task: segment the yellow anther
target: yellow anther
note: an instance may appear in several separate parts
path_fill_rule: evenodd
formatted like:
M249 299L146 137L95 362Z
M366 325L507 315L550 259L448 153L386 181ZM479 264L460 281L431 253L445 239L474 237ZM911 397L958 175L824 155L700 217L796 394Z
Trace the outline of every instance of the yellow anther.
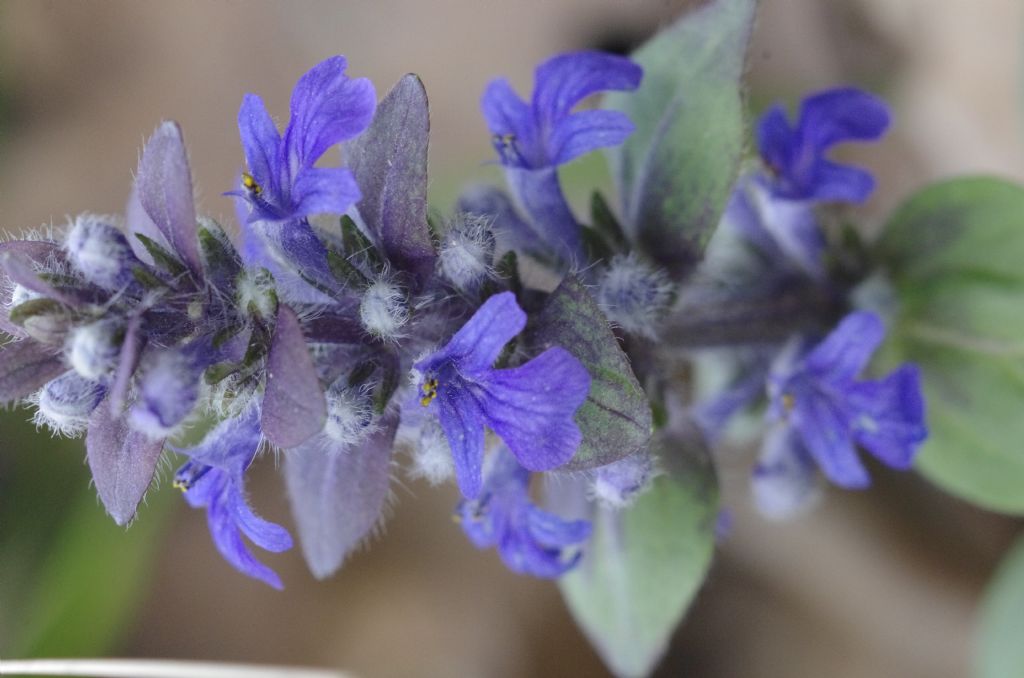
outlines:
M515 141L516 137L513 133L507 133L505 134L494 134L494 141L504 147L509 147L513 145Z
M181 480L173 480L173 487L183 492L185 492L190 489L190 484Z
M262 189L261 187L250 174L242 172L242 184L245 189L253 194L258 195L261 193Z
M787 393L782 395L782 402L784 410L788 413L794 408L795 404L795 399L793 395Z
M423 397L420 399L421 405L425 407L429 405L437 397L438 381L434 377L425 381L422 386Z

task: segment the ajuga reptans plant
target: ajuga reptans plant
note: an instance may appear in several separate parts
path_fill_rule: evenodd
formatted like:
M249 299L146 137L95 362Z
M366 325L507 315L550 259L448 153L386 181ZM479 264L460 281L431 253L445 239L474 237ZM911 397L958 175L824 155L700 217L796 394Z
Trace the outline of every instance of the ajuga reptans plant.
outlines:
M716 0L661 33L630 57L587 51L556 55L538 66L527 98L501 78L486 86L480 104L507 186L471 185L448 213L427 210L428 106L423 83L408 74L380 100L368 79L349 77L345 57L326 58L297 80L284 130L256 94L245 95L238 113L240 173L224 193L236 203L237 223L224 226L197 213L184 137L176 123L162 122L145 145L124 216L81 214L66 225L0 243L3 297L0 399L28 404L35 422L59 435L84 436L87 460L103 507L119 525L132 522L163 457L178 460L173 482L191 507L205 511L213 544L233 568L279 589L284 584L259 553L291 550L294 535L313 574L327 578L378 528L395 474L455 483L463 496L453 513L467 538L520 574L558 579L571 609L614 671L631 675L650 671L707 570L721 518L714 470L738 419L758 426L761 444L748 460L751 503L768 519L787 519L810 509L829 487L862 490L882 467L904 470L916 465L950 491L1008 511L1024 510L1024 501L979 490L955 449L929 433L932 393L972 401L983 385L954 375L1004 336L985 338L993 323L972 315L973 326L948 328L966 302L944 281L993 269L971 284L973 302L986 299L986 281L1010 275L957 239L966 232L947 217L932 238L928 215L943 212L942 200L960 200L958 215L987 200L1024 204L1018 188L987 179L914 198L870 241L856 223L875 183L870 172L832 159L834 145L879 141L891 125L890 109L879 97L849 86L811 93L793 114L777 104L746 125L741 83L754 6L748 0ZM245 487L248 471L270 452L278 454L294 525L277 525L260 517ZM570 203L560 179L561 166L600 149L609 161L615 193L593 193L587 215ZM637 637L620 637L624 618L644 621ZM652 576L666 583L657 595L641 583Z

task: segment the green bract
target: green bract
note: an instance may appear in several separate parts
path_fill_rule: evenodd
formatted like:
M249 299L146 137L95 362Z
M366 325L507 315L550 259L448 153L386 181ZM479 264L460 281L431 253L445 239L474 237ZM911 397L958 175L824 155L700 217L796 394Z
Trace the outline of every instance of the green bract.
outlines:
M672 634L704 580L712 556L718 503L718 489L712 463L703 446L690 436L668 431L659 435L655 447L670 470L630 507L621 511L596 506L591 517L594 531L582 562L558 582L571 612L610 669L618 676L644 676L650 672L663 655Z
M645 69L641 86L636 92L608 94L605 107L625 112L637 128L624 144L608 151L617 188L622 199L626 231L644 252L679 278L687 274L700 259L720 217L738 172L744 137L741 79L755 11L756 0L718 0L683 17L631 55Z
M587 368L591 378L590 390L586 401L576 414L575 419L583 435L583 442L566 468L579 470L608 464L638 451L648 443L652 428L652 418L650 405L605 317L586 288L573 277L567 277L551 295L540 312L532 316L529 340L539 352L553 346L571 347L573 355Z

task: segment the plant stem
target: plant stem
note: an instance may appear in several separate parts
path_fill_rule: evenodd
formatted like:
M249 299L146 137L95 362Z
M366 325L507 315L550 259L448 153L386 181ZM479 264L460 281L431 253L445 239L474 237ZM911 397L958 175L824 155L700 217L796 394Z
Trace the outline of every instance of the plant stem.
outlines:
M766 344L784 341L795 332L824 327L838 312L836 299L819 290L810 289L769 298L687 305L677 309L661 330L662 342L668 346L686 348L704 348Z

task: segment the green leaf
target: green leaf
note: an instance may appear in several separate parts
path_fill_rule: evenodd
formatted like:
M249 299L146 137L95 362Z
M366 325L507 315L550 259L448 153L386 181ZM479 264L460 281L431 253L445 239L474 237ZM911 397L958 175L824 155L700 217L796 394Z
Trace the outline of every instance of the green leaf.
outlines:
M896 211L874 249L892 285L898 305L882 360L889 367L906 360L921 366L930 434L915 465L928 478L951 493L992 510L1024 515L1024 417L1019 416L1024 396L1024 267L1024 188L995 178L972 178L947 181L922 190Z
M201 255L207 275L215 280L219 287L223 288L233 284L242 268L242 261L227 235L219 225L211 219L201 219L198 234L199 245Z
M652 418L650 405L630 366L629 360L620 347L605 317L588 291L578 280L571 276L566 278L550 296L540 312L533 315L526 341L538 352L553 346L560 346L571 352L587 369L592 380L588 398L574 417L583 434L583 441L574 457L564 468L571 470L585 469L607 464L634 453L648 444L652 429Z
M1021 538L1004 558L984 595L981 605L977 640L974 661L975 668L974 675L978 678L1018 678L1024 674L1024 645L1021 641L1021 630L1024 626L1024 538Z
M156 242L156 241L141 233L133 233L153 259L156 265L175 277L181 275L187 270L185 266L176 256Z
M716 227L738 173L745 135L741 83L757 0L716 0L686 15L638 49L633 57L644 69L644 78L637 92L608 94L605 107L627 113L637 129L622 146L609 150L613 176L623 202L627 230L643 251L679 278L688 273L701 258L707 242Z
M647 676L665 652L667 644L705 578L714 549L714 527L718 510L718 490L713 465L705 447L695 439L674 431L658 435L657 444L669 473L656 479L652 488L631 507L620 511L595 506L592 516L594 532L578 567L558 582L571 612L612 672L619 676Z

